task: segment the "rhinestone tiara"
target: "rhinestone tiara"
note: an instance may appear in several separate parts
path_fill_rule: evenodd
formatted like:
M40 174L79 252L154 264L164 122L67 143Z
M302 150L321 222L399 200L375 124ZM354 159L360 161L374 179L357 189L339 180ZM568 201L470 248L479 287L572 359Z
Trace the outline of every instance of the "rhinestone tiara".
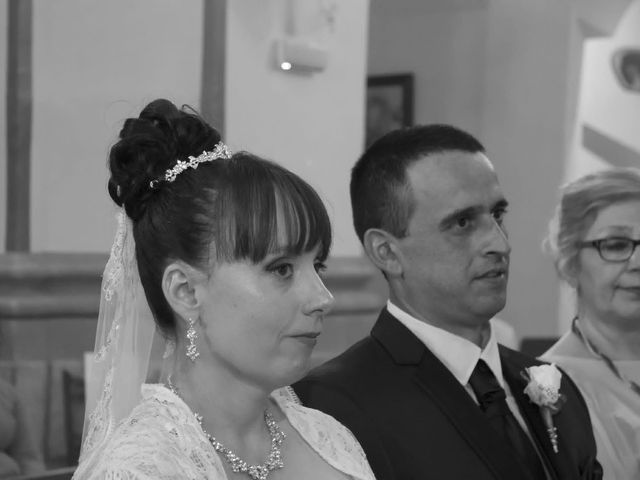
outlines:
M164 176L149 182L149 187L153 189L157 188L160 182L174 182L178 175L189 168L197 169L199 164L213 161L220 158L228 159L231 158L231 153L228 147L222 142L218 142L212 151L203 151L198 157L189 156L187 161L178 160L175 166L166 170Z

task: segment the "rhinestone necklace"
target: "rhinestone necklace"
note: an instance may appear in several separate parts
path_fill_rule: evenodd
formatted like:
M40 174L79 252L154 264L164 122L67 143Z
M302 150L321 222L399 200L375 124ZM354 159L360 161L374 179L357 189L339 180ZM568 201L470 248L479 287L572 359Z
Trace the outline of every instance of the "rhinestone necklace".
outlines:
M234 473L244 473L254 480L267 480L268 476L273 470L280 469L284 467L282 452L280 447L287 436L278 426L271 413L265 408L264 415L265 423L268 429L271 440L271 444L270 451L266 460L261 465L251 465L242 459L231 450L226 447L213 436L208 433L204 428L202 415L196 412L193 413L203 432L216 452L220 453L227 462ZM169 377L166 384L169 390L182 399L178 389L172 383Z

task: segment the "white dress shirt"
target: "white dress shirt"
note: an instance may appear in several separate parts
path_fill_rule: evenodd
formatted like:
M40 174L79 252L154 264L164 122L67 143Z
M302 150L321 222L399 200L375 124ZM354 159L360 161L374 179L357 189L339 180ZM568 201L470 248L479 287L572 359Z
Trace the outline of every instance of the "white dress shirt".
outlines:
M508 385L504 380L496 337L492 327L489 339L484 349L480 348L471 341L417 319L399 308L388 299L387 306L388 311L407 328L441 361L466 390L476 403L478 403L474 393L469 383L469 379L479 359L484 360L505 392L508 407L528 436L532 438ZM532 442L539 456L541 455L534 442Z

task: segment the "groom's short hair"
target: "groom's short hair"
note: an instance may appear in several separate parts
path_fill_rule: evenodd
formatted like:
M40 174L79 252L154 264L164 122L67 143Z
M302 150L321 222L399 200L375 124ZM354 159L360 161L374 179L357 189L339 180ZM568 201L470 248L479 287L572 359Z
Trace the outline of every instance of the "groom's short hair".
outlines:
M376 228L384 230L399 238L406 237L409 222L414 209L414 198L406 173L409 166L428 155L450 151L459 151L471 153L485 152L483 145L472 135L456 127L442 124L432 124L399 129L389 132L374 142L362 155L353 167L351 175L350 192L354 227L361 242L367 229Z

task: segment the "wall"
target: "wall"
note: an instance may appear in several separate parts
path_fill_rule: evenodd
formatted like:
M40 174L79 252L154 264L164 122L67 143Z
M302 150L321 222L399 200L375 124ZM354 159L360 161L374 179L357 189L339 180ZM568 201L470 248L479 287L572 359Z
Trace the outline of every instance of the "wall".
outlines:
M55 0L35 0L33 19L33 131L32 154L32 251L76 252L109 251L116 222L111 220L114 209L106 191L107 174L106 165L108 150L127 116L136 115L145 103L157 97L169 97L180 103L199 104L200 73L201 69L202 1L178 2L170 0L155 0L151 9L149 1L139 0Z
M364 144L364 91L367 38L368 0L351 0L347 2L320 2L316 0L275 0L268 2L260 0L236 0L228 4L225 113L227 142L233 147L246 149L277 161L299 174L317 188L328 206L335 231L333 255L360 255L360 246L352 228L348 192L349 173ZM328 67L323 71L310 74L299 74L277 70L273 51L274 41L290 29L291 22L304 38L310 38L329 51ZM332 27L318 18L320 5L334 5L335 20Z
M484 89L482 138L496 167L504 191L510 202L507 224L513 249L512 253L507 307L501 315L512 322L522 336L551 336L557 333L556 307L558 294L552 262L542 254L541 245L555 203L557 188L562 177L566 155L566 99L569 92L566 79L569 74L570 38L572 15L570 2L514 0L493 0L489 14Z
M589 171L611 164L619 164L622 158L600 156L585 145L585 140L582 134L584 127L595 129L614 142L636 151L640 156L640 137L637 132L640 121L640 93L623 89L618 83L612 67L612 56L619 48L640 48L640 0L635 0L627 9L611 36L589 39L585 44L583 56L583 74L581 78L576 123L576 130L568 164L567 179L573 179Z
M487 33L486 24L488 13L485 1L433 0L429 1L401 0L395 3L382 0L372 0L371 7L369 37L368 74L377 74L413 72L415 85L415 109L414 114L416 123L449 123L457 125L479 135L481 129L482 109L483 73L486 67L484 60L484 46Z

